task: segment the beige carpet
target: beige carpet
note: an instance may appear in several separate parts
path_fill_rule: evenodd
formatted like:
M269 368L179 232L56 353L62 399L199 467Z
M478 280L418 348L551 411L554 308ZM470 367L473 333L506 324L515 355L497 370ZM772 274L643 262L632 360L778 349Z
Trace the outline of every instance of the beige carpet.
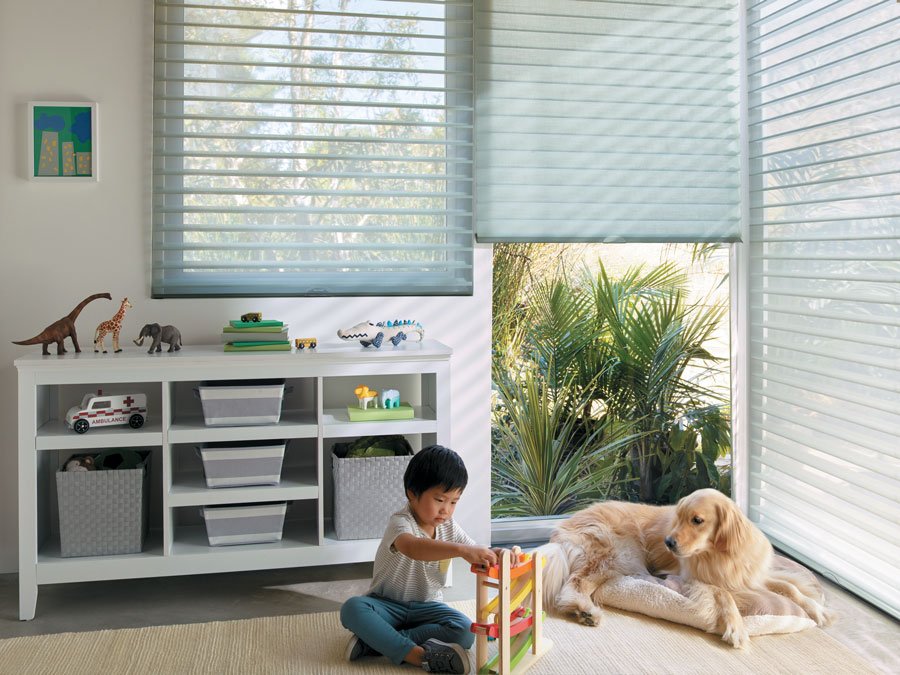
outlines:
M417 672L408 666L398 669L382 657L368 658L350 665L341 659L349 635L340 625L337 612L231 621L0 639L0 672L4 675L53 674L69 675L192 674L255 673L264 674L333 675ZM735 650L716 637L691 628L620 611L607 610L605 624L593 629L551 617L544 626L555 647L528 673L538 675L616 674L621 675L644 673L653 675L694 673L708 675L795 673L800 674L826 673L859 675L878 672L819 628L798 633L753 638L750 650ZM475 601L450 603L472 616Z

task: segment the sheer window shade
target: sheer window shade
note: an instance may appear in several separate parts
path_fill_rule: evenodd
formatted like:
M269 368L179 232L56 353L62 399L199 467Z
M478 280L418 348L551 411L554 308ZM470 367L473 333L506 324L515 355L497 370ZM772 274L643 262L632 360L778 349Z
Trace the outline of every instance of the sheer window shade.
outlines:
M580 0L493 0L476 6L476 164L477 184L476 233L479 241L594 241L669 242L736 241L740 234L739 87L739 12L737 0L618 0L587 2Z
M156 0L155 39L152 296L470 294L472 287L472 0L208 0L197 4Z
M895 0L853 0L830 3L769 1L748 3L748 35L751 198L750 247L750 515L779 547L795 555L887 611L900 618L900 424L900 78L900 17Z

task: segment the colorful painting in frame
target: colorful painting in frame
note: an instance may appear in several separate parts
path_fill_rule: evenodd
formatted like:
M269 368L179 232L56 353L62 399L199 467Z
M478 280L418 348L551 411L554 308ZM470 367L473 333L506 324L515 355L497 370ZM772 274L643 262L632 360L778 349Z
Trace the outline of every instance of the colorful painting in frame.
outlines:
M67 181L99 181L97 128L98 122L98 104L87 102L30 102L28 106L28 125L29 169L28 176L30 180Z

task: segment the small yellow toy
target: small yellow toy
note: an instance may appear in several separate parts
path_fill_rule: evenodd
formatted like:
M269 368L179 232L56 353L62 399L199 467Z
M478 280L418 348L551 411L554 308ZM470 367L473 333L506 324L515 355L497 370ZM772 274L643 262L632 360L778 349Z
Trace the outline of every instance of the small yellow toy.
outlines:
M470 629L476 634L476 672L480 675L513 675L525 672L553 647L551 641L543 636L542 579L543 556L538 560L531 554L522 554L517 546L511 551L503 550L499 564L486 569L472 564L471 571L477 575L476 596L476 621ZM496 639L499 652L488 662L487 646L489 638ZM497 589L498 593L492 600L488 600L488 588ZM511 567L512 555L518 558L519 566ZM522 603L530 593L529 608ZM487 621L493 615L493 621Z
M374 400L375 402L373 407L377 407L377 391L371 390L365 385L360 385L353 390L358 399L359 403L359 407L366 410L369 402Z
M262 317L262 313L257 312L255 313L246 313L241 315L241 322L247 323L248 322L257 322L261 321Z
M315 349L317 344L316 338L297 338L294 340L295 348L298 350L302 350L306 347L309 347L311 349Z

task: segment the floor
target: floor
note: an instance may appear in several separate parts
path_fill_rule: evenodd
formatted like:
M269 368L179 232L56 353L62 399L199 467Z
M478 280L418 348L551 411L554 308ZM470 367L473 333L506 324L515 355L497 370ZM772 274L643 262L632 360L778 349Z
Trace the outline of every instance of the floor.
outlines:
M336 611L347 597L365 592L371 573L371 562L349 565L221 574L54 585L40 587L35 620L26 622L18 620L18 591L16 575L0 575L0 638L66 632L238 619L312 612ZM829 605L839 612L838 622L825 631L888 675L900 675L900 622L823 579ZM475 593L467 563L459 559L454 561L453 571L454 585L445 591L445 601L471 599Z

